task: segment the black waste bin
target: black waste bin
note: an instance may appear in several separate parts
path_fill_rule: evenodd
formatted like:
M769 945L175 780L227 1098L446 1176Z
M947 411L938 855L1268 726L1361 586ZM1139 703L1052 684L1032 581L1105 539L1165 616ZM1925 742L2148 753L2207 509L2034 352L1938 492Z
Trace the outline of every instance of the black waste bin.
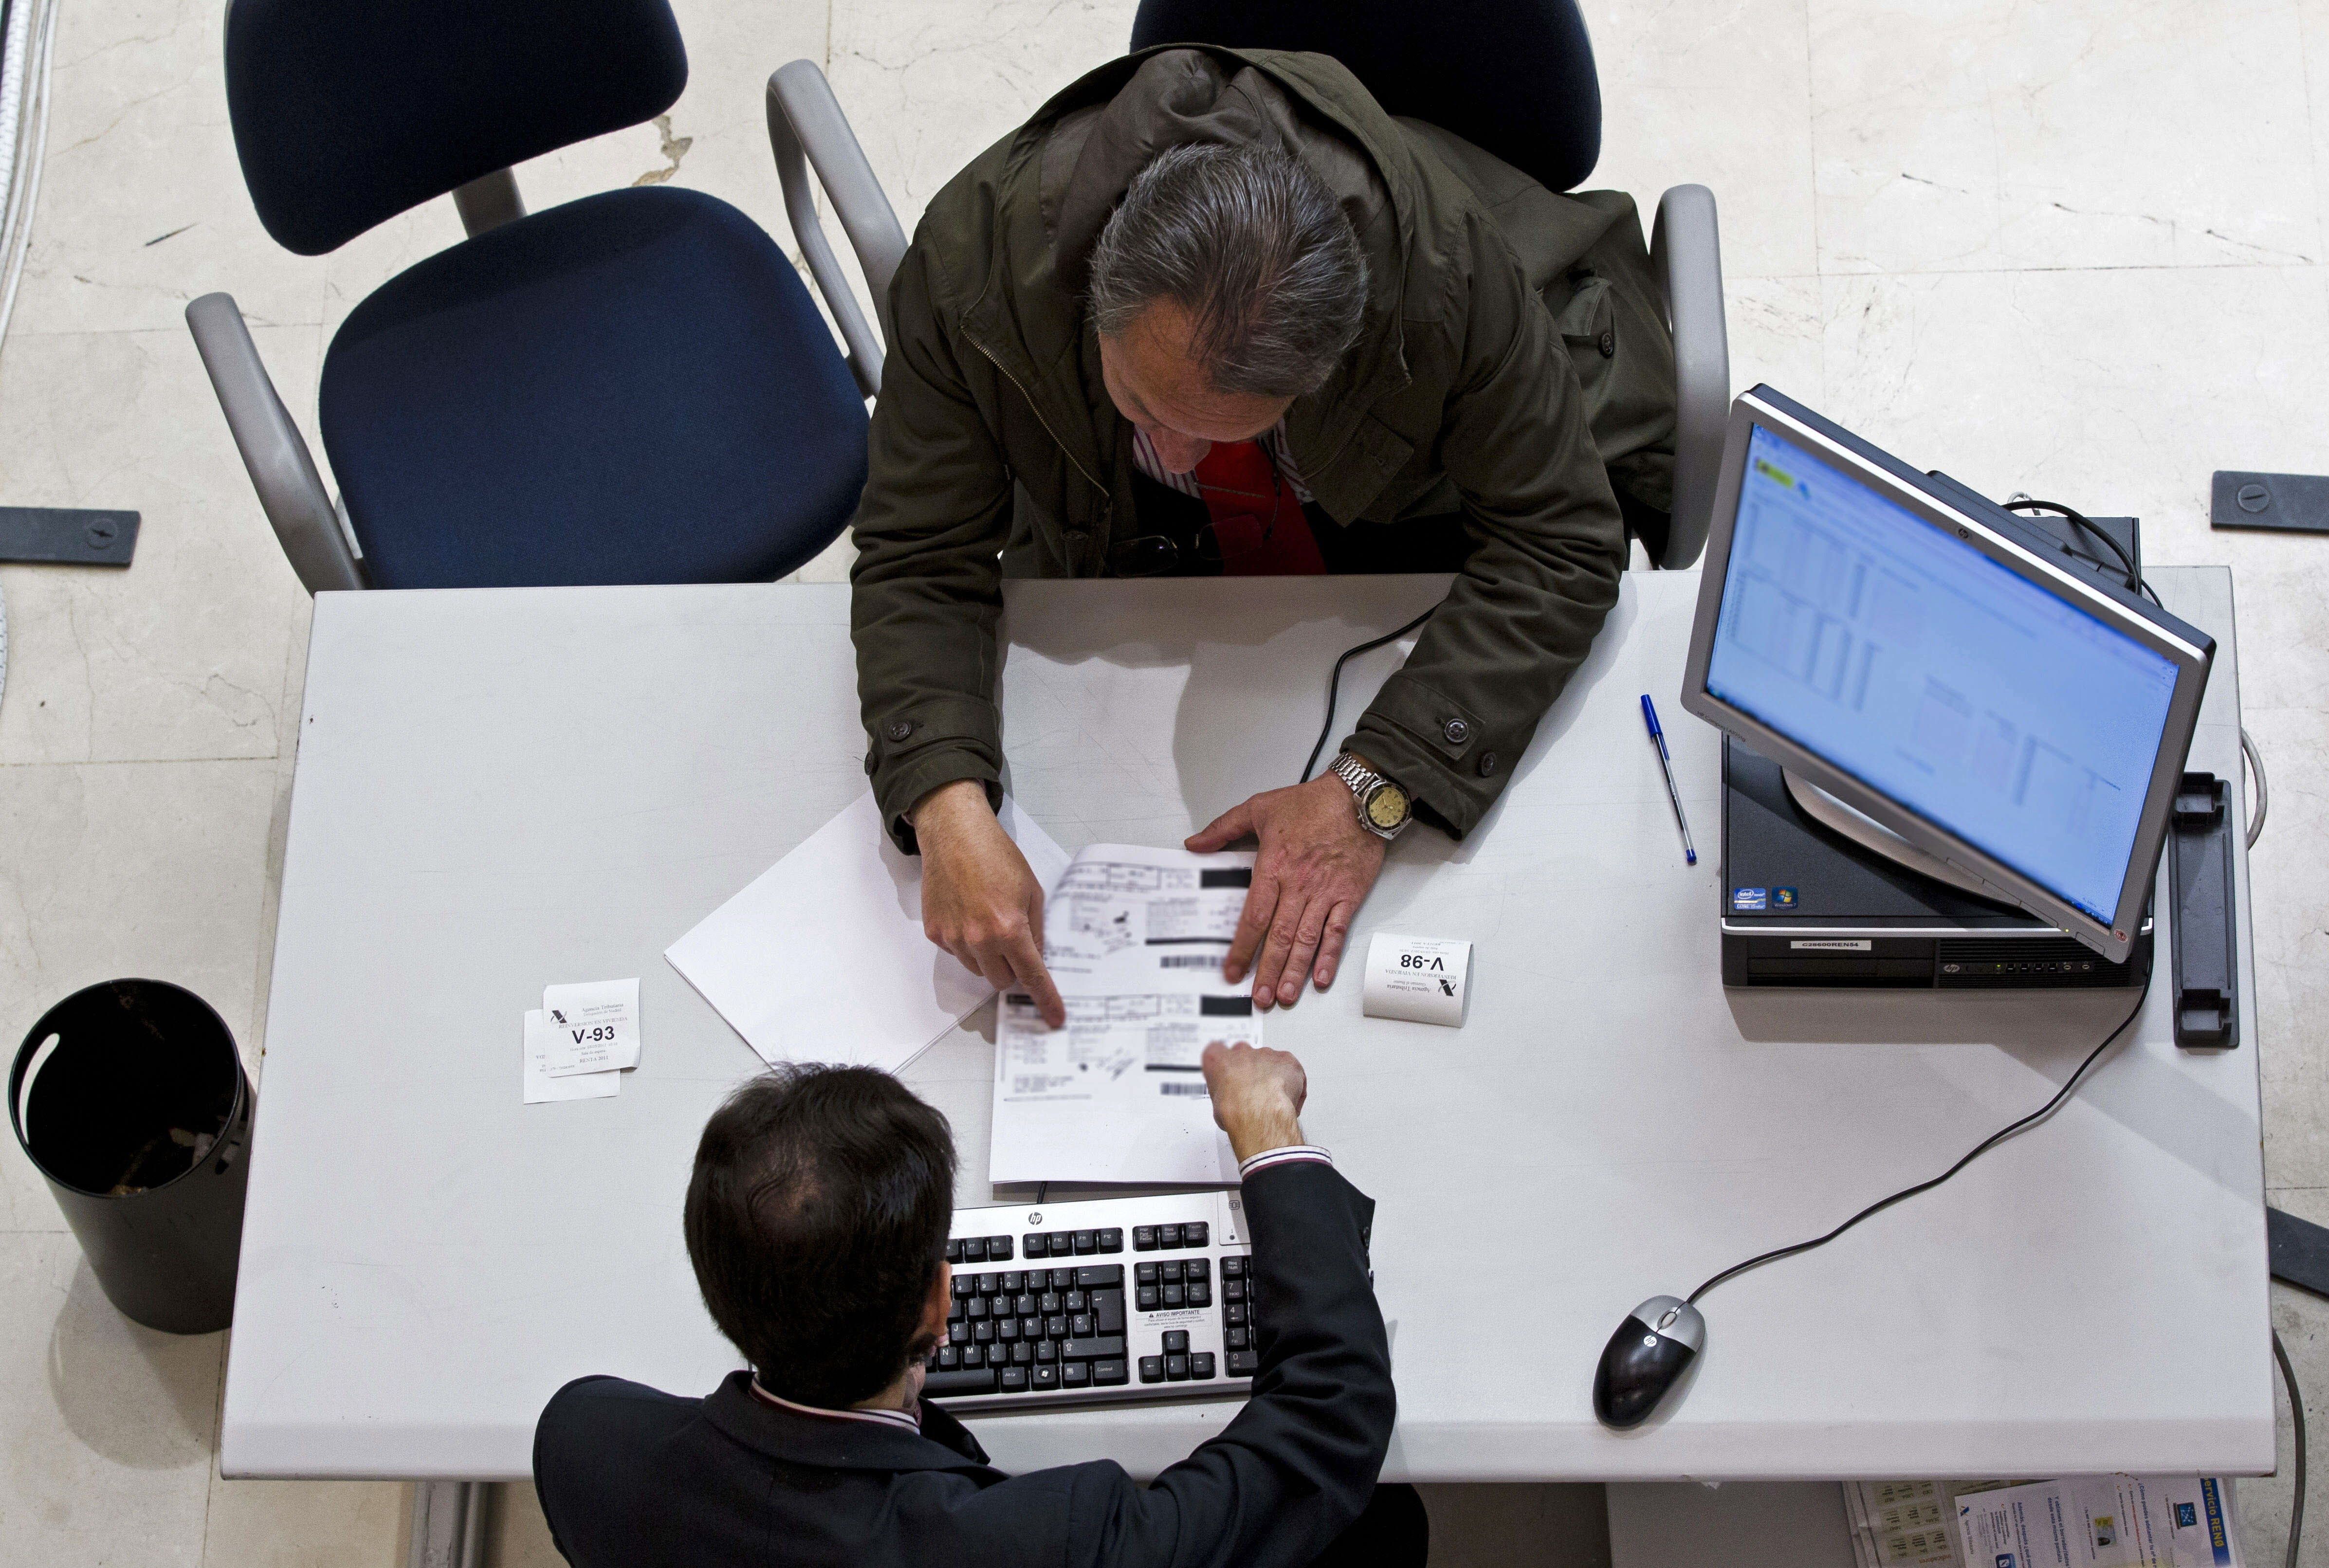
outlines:
M156 1329L186 1335L221 1330L231 1323L246 1188L253 1094L231 1033L215 1011L193 993L166 982L130 978L88 987L60 1002L38 1020L16 1053L7 1085L10 1117L21 1146L43 1175L109 1300L129 1319Z

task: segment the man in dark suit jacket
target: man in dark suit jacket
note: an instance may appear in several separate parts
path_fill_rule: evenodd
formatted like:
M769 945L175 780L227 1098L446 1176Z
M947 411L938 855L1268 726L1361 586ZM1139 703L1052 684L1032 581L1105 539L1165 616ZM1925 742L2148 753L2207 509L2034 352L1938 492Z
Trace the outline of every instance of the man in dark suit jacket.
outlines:
M955 1156L946 1120L887 1075L862 1067L785 1067L745 1084L712 1119L700 1145L684 1214L689 1253L710 1313L752 1365L700 1400L607 1377L581 1378L553 1395L538 1425L533 1473L554 1541L574 1568L944 1568L1039 1564L1045 1568L1317 1568L1423 1563L1429 1527L1412 1488L1375 1485L1395 1417L1386 1333L1369 1279L1364 1240L1373 1207L1300 1132L1305 1073L1290 1054L1214 1044L1203 1058L1215 1115L1240 1158L1257 1291L1258 1371L1248 1404L1221 1432L1145 1488L1107 1460L1011 1478L995 1469L961 1423L921 1394L925 1359L947 1334L952 1273L943 1256L952 1216Z

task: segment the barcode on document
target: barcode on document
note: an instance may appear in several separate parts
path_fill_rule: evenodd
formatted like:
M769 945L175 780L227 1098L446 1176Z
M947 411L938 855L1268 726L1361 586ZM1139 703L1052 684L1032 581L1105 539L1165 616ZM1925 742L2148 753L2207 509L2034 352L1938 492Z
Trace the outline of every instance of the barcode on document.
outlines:
M1221 962L1221 956L1215 954L1165 954L1159 957L1160 967L1166 969L1192 969L1218 968Z
M1168 1096L1208 1096L1208 1087L1202 1083L1166 1082L1159 1084L1160 1094Z

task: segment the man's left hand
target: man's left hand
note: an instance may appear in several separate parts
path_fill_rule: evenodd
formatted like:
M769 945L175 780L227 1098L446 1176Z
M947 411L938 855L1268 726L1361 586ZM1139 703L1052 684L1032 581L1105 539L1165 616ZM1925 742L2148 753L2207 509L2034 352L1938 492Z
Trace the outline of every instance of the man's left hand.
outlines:
M1212 852L1253 835L1260 845L1252 881L1224 966L1224 979L1234 984L1252 967L1254 1002L1261 1009L1295 1003L1307 977L1324 991L1334 978L1353 919L1380 873L1387 844L1358 823L1350 788L1330 773L1301 784L1259 793L1225 813L1184 841L1192 851Z

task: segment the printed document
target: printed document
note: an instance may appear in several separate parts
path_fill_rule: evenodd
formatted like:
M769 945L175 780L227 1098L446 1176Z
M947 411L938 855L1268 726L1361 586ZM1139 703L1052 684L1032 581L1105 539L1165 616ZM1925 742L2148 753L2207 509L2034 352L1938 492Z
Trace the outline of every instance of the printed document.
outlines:
M995 993L992 986L928 940L921 918L921 859L900 853L888 835L869 791L665 951L665 957L764 1060L869 1065L895 1072ZM1042 886L1051 887L1069 864L1066 853L1006 796L999 816Z
M1248 988L1223 983L1221 970L1251 879L1252 851L1203 855L1134 846L1096 845L1079 852L1056 881L1045 909L1045 960L1069 1013L1065 1028L1051 1030L1024 993L1006 992L999 1011L989 1180L998 1184L1052 1181L1202 1185L1236 1182L1238 1163L1213 1118L1201 1068L1201 1055L1209 1042L1261 1044L1260 1027Z
M2241 1556L2228 1494L2221 1479L2193 1476L2134 1476L2122 1474L2023 1484L1958 1498L1956 1509L1966 1568L2237 1568Z

